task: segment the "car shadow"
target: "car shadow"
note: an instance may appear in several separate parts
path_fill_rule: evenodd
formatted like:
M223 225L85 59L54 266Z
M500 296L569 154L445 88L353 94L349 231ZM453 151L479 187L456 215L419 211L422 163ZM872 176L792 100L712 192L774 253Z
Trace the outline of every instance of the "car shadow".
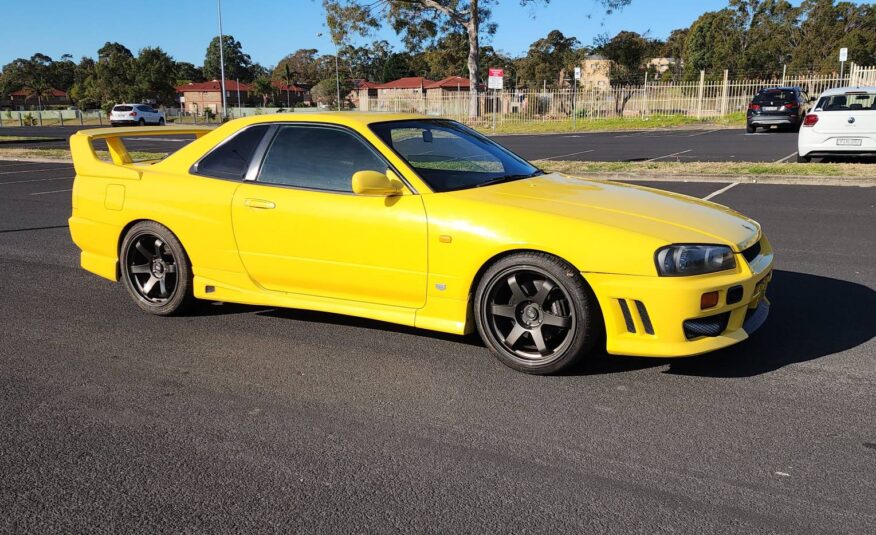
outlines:
M864 285L832 278L795 272L776 270L767 295L771 302L770 316L762 327L747 340L729 348L701 356L671 359L612 356L600 351L563 375L588 375L621 373L655 367L669 366L665 373L694 376L727 378L746 377L767 373L791 364L808 361L856 347L869 341L876 335L876 291ZM227 304L205 304L192 313L197 316L250 313L260 316L310 322L317 329L320 323L390 332L485 347L477 335L459 336L367 319L314 311Z
M871 340L876 334L876 291L863 285L837 279L802 273L776 270L768 291L771 307L770 316L762 327L744 342L709 354L693 357L670 359L600 356L581 366L577 374L598 374L624 372L656 366L669 366L664 373L693 376L727 378L748 377L770 372L790 364L809 361L856 347Z

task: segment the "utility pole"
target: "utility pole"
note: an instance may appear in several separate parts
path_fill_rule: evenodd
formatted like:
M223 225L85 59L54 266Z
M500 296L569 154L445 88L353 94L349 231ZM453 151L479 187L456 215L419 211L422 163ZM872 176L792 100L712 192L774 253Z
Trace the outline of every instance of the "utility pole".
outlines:
M220 73L222 115L223 118L227 117L226 94L225 74L224 67L224 39L222 29L221 0L217 0L217 5L219 28L220 67Z

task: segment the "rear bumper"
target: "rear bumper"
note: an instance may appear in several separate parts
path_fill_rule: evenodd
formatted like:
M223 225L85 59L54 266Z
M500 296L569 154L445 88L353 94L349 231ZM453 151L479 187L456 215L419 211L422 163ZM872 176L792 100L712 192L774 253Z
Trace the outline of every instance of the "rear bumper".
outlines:
M112 126L135 126L139 125L139 122L135 120L111 120L110 122Z
M762 253L749 264L737 254L737 269L733 272L692 277L651 277L588 273L584 274L598 298L605 322L607 351L611 354L657 357L681 357L706 353L732 345L744 340L764 323L769 312L769 303L765 296L766 287L771 277L773 262L773 252L766 239L762 238ZM718 305L702 311L700 305L702 294L715 291L719 293ZM700 332L711 331L709 336L696 334L692 326L704 327Z
M852 131L841 133L818 133L805 126L800 132L798 139L798 152L801 156L816 157L836 155L876 155L876 134L867 132L856 132ZM860 140L860 145L838 145L840 139L849 139Z
M749 116L747 119L748 124L756 126L767 125L795 125L800 124L801 120L800 116Z

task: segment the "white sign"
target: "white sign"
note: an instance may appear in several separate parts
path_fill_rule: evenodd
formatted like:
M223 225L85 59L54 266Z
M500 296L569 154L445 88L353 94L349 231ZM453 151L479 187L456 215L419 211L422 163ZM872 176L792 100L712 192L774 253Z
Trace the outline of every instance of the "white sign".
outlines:
M496 89L500 90L503 89L503 79L504 73L503 69L495 68L489 68L488 71L488 89Z
M581 78L581 68L579 67L575 67L574 72L574 76L575 80L580 80Z
M841 48L839 54L839 62L843 62L847 61L848 55L848 48Z

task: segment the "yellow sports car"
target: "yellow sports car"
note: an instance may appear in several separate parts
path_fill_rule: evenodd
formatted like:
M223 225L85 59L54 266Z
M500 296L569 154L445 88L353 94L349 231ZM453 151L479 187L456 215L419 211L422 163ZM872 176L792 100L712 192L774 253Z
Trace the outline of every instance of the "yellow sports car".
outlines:
M721 205L653 189L544 172L468 127L453 121L406 114L325 113L264 115L234 120L212 130L194 127L81 130L70 138L76 172L69 225L83 268L108 279L121 280L135 302L147 312L164 316L184 312L196 299L327 311L459 334L477 329L485 344L504 363L523 372L545 374L565 369L603 344L610 354L674 357L704 353L742 341L765 320L770 305L764 295L773 262L773 250L756 222ZM132 163L122 136L196 134L196 140L159 162ZM99 160L93 142L105 139L113 162Z

